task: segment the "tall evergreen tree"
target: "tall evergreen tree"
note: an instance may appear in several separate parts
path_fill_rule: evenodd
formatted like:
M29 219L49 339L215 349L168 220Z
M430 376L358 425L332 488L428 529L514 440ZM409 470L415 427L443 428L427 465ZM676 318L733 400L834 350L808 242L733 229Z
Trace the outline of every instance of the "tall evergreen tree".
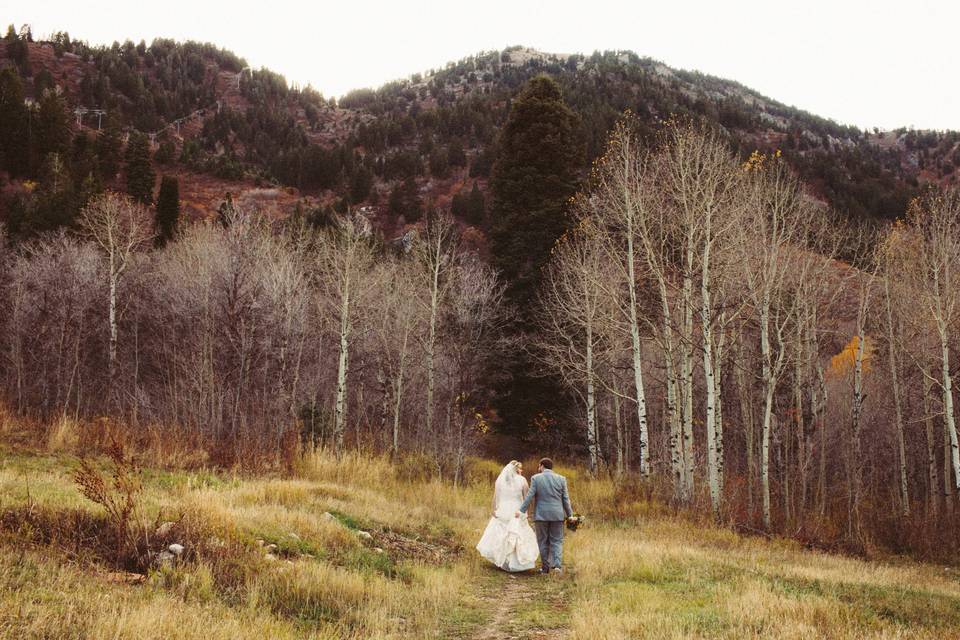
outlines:
M74 184L69 165L65 160L64 154L52 152L45 156L44 165L41 171L40 187L38 191L34 218L31 222L32 230L36 232L52 230L65 226L69 227L73 225L79 211Z
M128 143L126 155L126 172L127 192L137 201L144 204L151 204L153 199L153 190L156 178L152 163L149 141L145 135L135 131L130 136Z
M491 180L492 199L490 215L491 254L494 265L503 275L506 285L505 298L519 311L515 330L521 340L535 325L533 301L540 283L542 269L549 259L551 248L567 226L566 204L576 189L576 171L581 157L575 137L576 117L564 103L559 85L549 77L539 76L529 81L514 100L500 140ZM509 374L497 390L497 408L504 425L522 436L552 431L560 427L565 408L559 400L564 395L557 379L544 377L529 355L517 351L504 366Z
M28 42L32 40L31 36L21 38L17 33L13 24L9 25L5 39L6 45L6 57L13 61L22 76L27 77L32 76L29 61L29 53Z
M118 173L120 166L122 143L121 137L122 133L120 125L116 117L112 115L108 115L104 128L99 134L96 141L96 152L100 177L106 181L113 181Z
M14 69L8 67L0 70L0 166L14 176L23 175L28 171L30 148L28 120L30 114L24 103L24 89L20 77Z
M470 224L479 225L483 223L485 215L485 204L483 195L475 181L467 200L466 209L466 219Z
M180 210L179 193L179 183L177 178L173 176L163 176L160 184L156 207L156 236L158 246L163 246L175 236L179 219Z
M72 137L69 117L66 110L66 106L60 95L54 90L46 90L39 102L36 130L36 148L40 159L50 153L64 153L68 148Z
M509 116L502 134L491 181L492 194L491 219L491 251L495 266L502 273L507 284L507 299L516 304L532 299L539 283L541 268L548 260L553 244L566 228L567 220L565 205L576 189L576 171L581 158L575 139L576 117L564 103L559 85L547 76L538 76L529 81L512 104Z

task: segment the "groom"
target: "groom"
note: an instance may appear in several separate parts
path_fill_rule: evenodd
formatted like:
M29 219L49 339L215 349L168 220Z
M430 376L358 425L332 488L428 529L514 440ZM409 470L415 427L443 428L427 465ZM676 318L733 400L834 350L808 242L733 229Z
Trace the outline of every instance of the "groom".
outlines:
M565 519L572 516L573 512L568 492L566 478L552 471L554 461L545 457L540 460L538 474L534 475L525 498L515 516L525 515L532 499L537 501L534 512L535 527L541 559L541 573L548 574L551 568L562 573L562 553Z

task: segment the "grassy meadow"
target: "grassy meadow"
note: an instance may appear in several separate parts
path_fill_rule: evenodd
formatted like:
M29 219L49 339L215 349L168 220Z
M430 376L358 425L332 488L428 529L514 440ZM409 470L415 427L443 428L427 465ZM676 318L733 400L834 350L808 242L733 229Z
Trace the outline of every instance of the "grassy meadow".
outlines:
M567 536L565 576L505 575L482 562L472 548L489 516L492 482L501 465L490 461L472 461L469 486L456 488L417 475L415 464L393 464L381 457L350 455L338 460L324 454L305 457L297 471L282 476L144 467L140 473L143 487L136 513L156 549L176 541L186 548L178 562L157 568L155 561L139 568L117 560L105 510L82 496L72 477L80 462L69 450L54 451L8 443L0 446L0 638L494 638L960 638L960 573L955 568L891 558L870 561L809 551L794 542L741 535L678 515L609 480L589 480L578 469L566 469L576 509L588 516L587 526ZM98 458L96 464L109 479L110 461ZM164 536L154 531L161 522L175 523Z

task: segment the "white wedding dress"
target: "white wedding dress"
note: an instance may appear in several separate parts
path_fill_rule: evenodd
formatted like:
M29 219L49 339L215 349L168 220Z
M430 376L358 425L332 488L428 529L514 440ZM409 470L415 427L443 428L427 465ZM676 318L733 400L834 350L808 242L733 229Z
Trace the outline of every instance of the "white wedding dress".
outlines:
M507 572L519 572L534 568L539 552L536 536L525 516L518 517L514 516L522 502L528 488L527 481L520 475L516 473L516 463L510 463L505 467L496 481L494 495L494 515L490 520L476 548L483 557Z

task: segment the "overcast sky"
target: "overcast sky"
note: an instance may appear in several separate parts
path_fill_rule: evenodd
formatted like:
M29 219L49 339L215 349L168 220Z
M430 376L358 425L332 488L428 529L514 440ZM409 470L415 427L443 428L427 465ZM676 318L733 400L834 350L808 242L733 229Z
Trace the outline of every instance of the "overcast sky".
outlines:
M479 52L519 44L551 52L567 53L626 48L678 68L693 69L738 81L780 101L841 122L862 127L960 129L960 49L957 45L960 1L823 0L750 2L673 0L665 1L550 0L395 1L341 0L336 3L281 0L254 3L205 0L105 1L0 0L0 21L31 24L36 37L62 30L94 44L165 37L206 41L228 48L258 67L263 66L284 74L290 82L312 85L327 95L339 96L353 88L372 87Z

